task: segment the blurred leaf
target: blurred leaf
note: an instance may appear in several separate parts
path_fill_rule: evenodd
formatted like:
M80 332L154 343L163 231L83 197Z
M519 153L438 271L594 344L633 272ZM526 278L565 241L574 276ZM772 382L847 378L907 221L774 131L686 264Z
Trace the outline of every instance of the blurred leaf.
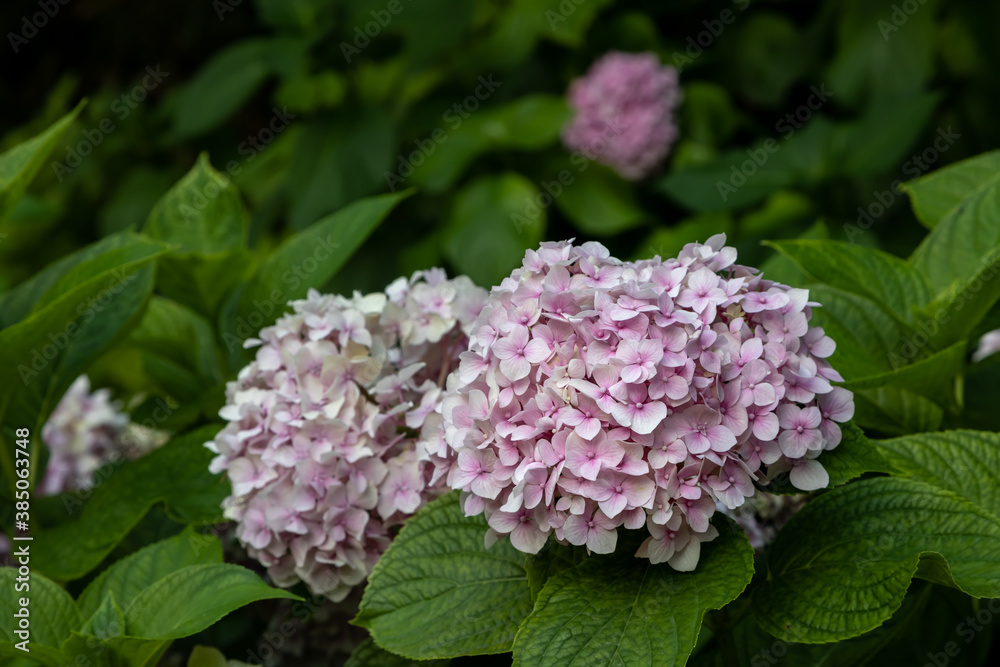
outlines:
M1000 178L1000 151L994 151L940 169L904 186L911 198L914 212L919 221L931 230L942 220L954 211L964 201L978 192L990 187Z
M296 29L305 31L315 26L323 9L331 5L330 0L253 0L262 23L281 29Z
M56 146L83 107L86 102L81 102L75 109L43 132L29 140L19 144L0 154L0 223L10 215L48 156Z
M289 301L304 298L310 288L320 288L330 279L398 203L410 195L411 191L381 195L353 202L287 239L263 261L241 294L237 316L240 323L246 323L251 327L245 334L238 330L238 323L225 321L221 329L230 337L234 331L241 340L255 334L262 327L275 321Z
M80 578L98 566L134 525L157 503L165 503L169 517L179 522L199 526L222 521L221 503L230 491L228 483L217 475L210 474L207 467L214 455L203 446L219 431L218 425L204 427L174 439L141 459L123 463L82 503L83 494L66 493L62 498L68 513L80 512L76 519L34 535L32 564L35 570L62 582Z
M769 196L762 207L743 216L739 225L744 235L769 235L791 226L795 223L811 218L814 213L814 205L810 198L794 191L778 191ZM822 234L826 237L826 228L820 222L802 234L801 238L820 238L820 236L809 236L809 234Z
M199 135L219 125L251 98L264 81L272 75L295 72L304 56L307 43L301 40L287 37L249 39L238 42L213 56L178 94L173 112L173 131L175 138L183 140Z
M611 170L595 164L591 164L584 170L566 168L561 170L550 180L542 182L542 189L553 197L557 205L579 230L590 236L609 236L618 234L641 225L650 217L639 205L634 188Z
M802 76L810 65L811 56L808 52L813 46L797 26L783 15L759 9L740 23L736 51L740 56L734 60L734 73L742 95L755 105L774 108L781 104L792 84Z
M841 148L840 154L837 158L839 171L848 177L875 175L897 168L918 138L922 136L940 100L940 95L923 92L914 94L878 98L856 122L838 127L835 140Z
M301 231L320 217L343 207L350 202L381 190L386 182L386 173L392 166L392 151L395 144L391 120L381 109L367 108L337 115L334 119L313 122L306 126L300 138L288 176L287 186L290 197L289 222L294 229Z
M706 212L680 222L677 226L657 228L634 253L634 259L646 259L657 255L663 258L676 257L686 244L698 241L704 242L711 236L722 233L731 234L733 230L733 223L732 216L727 213Z
M173 245L172 254L197 252L205 254L245 246L247 233L247 215L238 192L228 179L211 167L207 153L202 153L194 167L157 202L145 223L143 230L149 237Z
M913 15L905 14L894 0L845 0L836 6L841 12L838 24L838 42L837 53L828 70L827 82L842 103L857 107L864 101L916 92L931 78L935 41L933 37L934 1L924 2Z
M442 116L448 127L442 127L445 138L435 144L434 150L424 154L424 164L410 163L413 173L409 180L428 192L437 193L449 188L467 169L470 163L482 153L503 149L537 150L555 142L568 117L568 110L563 99L555 96L531 95L499 107L474 111L458 102ZM480 84L485 95L490 86ZM491 82L495 86L503 85L500 80ZM406 177L405 173L397 169L397 174Z
M686 84L683 89L683 103L680 108L680 123L684 136L711 147L718 147L727 142L739 125L740 119L727 90L719 85L707 82L695 81Z
M140 166L129 171L118 185L98 214L101 235L108 235L130 229L136 230L145 222L154 206L176 181L170 173Z
M855 422L867 429L887 435L901 435L938 430L942 424L943 410L929 399L923 397L899 387L885 386L876 389L855 391Z
M445 227L445 252L449 260L459 273L467 275L479 285L496 285L520 264L527 249L536 247L543 237L547 218L545 206L537 206L542 195L532 183L519 174L505 173L478 178L455 195L453 207Z
M163 246L141 235L126 232L104 238L56 261L10 291L0 296L0 327L6 328L41 310L63 296L70 289L104 274L111 278L111 271L121 265L152 259L165 250Z

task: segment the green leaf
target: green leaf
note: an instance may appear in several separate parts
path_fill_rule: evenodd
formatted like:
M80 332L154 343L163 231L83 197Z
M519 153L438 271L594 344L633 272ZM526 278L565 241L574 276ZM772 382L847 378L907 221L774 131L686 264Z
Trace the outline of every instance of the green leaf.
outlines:
M542 187L552 195L558 207L578 229L588 235L599 236L609 236L620 233L641 225L649 217L639 204L633 187L610 170L599 165L591 164L583 171L568 168L558 171L551 181L544 181Z
M189 528L181 534L147 546L118 561L104 571L90 583L77 600L77 604L84 616L88 617L96 612L103 599L110 595L121 606L127 608L138 594L147 587L178 570L193 565L221 563L223 557L221 544L216 537L198 534Z
M267 78L273 75L295 71L304 56L307 44L302 40L286 37L274 37L242 40L216 54L203 66L178 95L173 110L173 131L176 138L185 139L204 133L221 123L251 98Z
M473 181L455 195L452 210L445 227L445 253L458 272L468 276L479 285L496 285L521 263L526 249L536 247L543 236L547 217L545 209L537 206L535 201L539 193L534 184L519 174L507 172L496 175L484 176Z
M923 273L938 293L966 283L979 271L985 260L989 260L1000 244L1000 179L994 179L975 190L958 205L953 206L942 220L927 236L911 257L911 261L917 270Z
M206 386L215 386L223 383L224 377L212 327L205 319L183 306L171 300L155 295L151 300L143 318L128 340L128 344L142 350L146 363L146 372L169 394L179 399L199 397L204 393ZM157 372L167 368L170 372Z
M913 312L929 303L933 295L931 288L921 274L904 260L879 250L837 241L825 240L788 240L765 242L771 247L793 260L804 272L815 280L852 293L866 297L882 305L904 322L913 322Z
M253 602L268 599L302 600L297 596L287 591L267 586L256 574L242 567L228 564L190 565L165 576L144 589L125 610L128 635L148 639L174 639L190 636L212 625L231 612Z
M28 186L81 110L86 102L81 102L75 109L40 134L9 149L0 155L0 222L4 221L12 212L23 196Z
M505 540L485 549L484 540L488 526L482 517L466 518L460 505L458 492L454 492L429 504L408 521L375 567L365 591L355 624L368 629L379 645L394 653L413 659L441 658L506 652L510 650L519 624L532 610L531 593L524 564L524 556Z
M81 577L97 567L154 504L164 502L170 518L182 523L204 525L221 521L221 502L229 493L229 486L223 479L208 472L208 465L214 455L203 446L218 432L218 426L206 426L174 439L138 461L125 462L94 490L89 500L81 506L81 495L65 494L62 499L69 513L80 512L77 518L36 535L33 544L33 567L57 580L70 581Z
M822 453L818 459L829 475L828 488L838 487L869 473L887 473L894 472L893 468L873 443L869 440L858 426L854 422L841 425L842 440L836 448ZM803 492L791 485L786 475L781 475L766 487L767 492L785 494L800 494Z
M173 245L173 251L180 253L196 252L201 253L211 253L243 246L246 242L248 227L248 218L237 190L230 181L211 166L207 153L202 153L194 167L157 202L146 221L143 231L151 238Z
M941 221L974 194L991 186L1000 178L1000 151L995 151L962 161L931 173L907 184L904 189L909 193L914 211L919 221L931 230Z
M1000 517L1000 433L960 430L937 433L924 433L875 442L894 467L908 476L923 482L953 491L978 507L985 509Z
M657 255L664 259L675 256L689 243L695 240L705 241L711 236L721 233L731 234L734 228L732 215L727 212L709 212L696 215L670 227L659 227L652 232L633 254L636 259L645 259Z
M915 342L911 340L900 349L900 354L892 354L894 369L864 378L845 382L844 386L849 389L871 389L886 386L894 386L913 392L931 399L938 405L952 412L957 412L959 408L960 378L965 365L966 345L964 341L956 344L941 352L937 353L908 365L903 365L911 359L903 356L912 348L916 350Z
M949 491L912 479L886 477L863 480L829 491L806 505L783 529L770 549L768 579L753 593L754 613L764 629L779 639L808 643L825 643L853 637L878 627L898 609L920 564L921 574L941 583L951 582L973 597L1000 597L1000 519Z
M369 637L357 647L343 667L444 667L450 664L450 660L417 661L395 655L381 648Z
M785 98L788 90L810 65L809 49L816 47L793 21L784 15L760 9L746 18L740 25L738 42L736 47L739 57L734 59L735 74L741 94L754 106L777 107Z
M54 262L41 271L0 297L0 328L6 328L49 305L71 289L90 279L106 274L112 277L108 272L125 264L152 258L164 251L163 246L143 236L129 232L123 232L102 239Z
M697 569L687 573L676 572L666 564L650 565L647 560L638 560L629 552L608 557L590 557L583 564L558 574L546 582L531 614L521 626L514 644L514 665L564 664L585 665L643 665L669 667L685 663L697 641L705 612L720 608L738 597L750 582L753 574L753 551L742 531L723 528L716 539L704 545Z
M453 185L468 169L473 160L483 153L503 149L537 150L556 142L569 114L565 101L561 97L545 95L529 95L495 108L483 109L471 114L459 105L460 111L449 109L443 114L445 139L435 143L434 151L424 151L425 159L421 165L411 164L414 169L410 181L429 193L440 193ZM406 177L408 172L397 169L397 175Z
M548 579L561 572L587 561L587 550L568 545L562 545L554 541L548 541L542 551L537 554L527 556L525 564L533 600L537 600L538 596Z
M864 390L855 390L855 422L867 429L889 435L899 435L937 430L943 421L943 409L930 400L900 387L884 386L876 389Z
M413 192L407 191L363 199L352 203L287 239L262 262L243 292L239 304L239 319L253 325L246 335L240 334L241 340L253 335L261 328L273 322L282 313L287 302L305 297L309 288L320 288L335 274L373 231L400 202Z
M298 140L299 145L288 173L288 188L290 197L289 222L294 230L302 230L322 216L337 210L362 197L371 195L383 189L386 184L386 173L393 168L394 128L390 117L379 108L359 108L349 113L339 114L332 120L311 122L307 125Z
M13 646L23 640L15 634L17 623L14 614L21 609L20 599L29 599L28 609L30 626L29 646L31 658L39 657L47 664L62 665L62 656L59 651L63 640L69 637L71 631L80 627L84 620L69 594L55 583L35 572L29 574L27 582L18 582L18 569L11 567L0 568L0 584L4 593L0 598L0 616L5 620L0 626L0 656L26 656L24 652ZM16 546L29 545L31 565L38 554L36 542L19 542Z
M101 639L117 636L124 634L126 626L124 615L112 592L106 591L101 598L95 598L95 604L92 609L80 610L86 620L79 630L80 634L87 635Z

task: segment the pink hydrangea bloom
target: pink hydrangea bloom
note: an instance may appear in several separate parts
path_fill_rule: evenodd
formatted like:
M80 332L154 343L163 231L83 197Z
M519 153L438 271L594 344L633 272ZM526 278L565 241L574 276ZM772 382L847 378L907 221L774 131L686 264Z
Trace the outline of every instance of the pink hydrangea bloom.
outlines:
M777 284L736 263L736 253L719 234L703 244L688 244L677 258L622 263L599 244L543 243L539 250L527 252L523 266L493 289L442 406L447 441L457 454L457 465L449 472L449 485L462 491L467 515L485 514L490 527L487 543L507 534L516 548L535 554L550 536L603 554L615 550L618 526L650 532L638 555L687 571L697 564L701 543L718 535L710 523L718 503L735 510L778 474L787 473L794 486L807 492L827 485L829 477L817 457L840 444L840 423L853 417L853 394L830 383L843 380L826 360L835 345L819 328L809 327L812 306L807 291Z
M1000 351L1000 328L986 333L979 340L976 351L972 354L972 361L978 362Z
M316 593L338 601L367 576L389 543L393 528L443 490L450 451L444 440L440 403L446 377L458 364L458 354L467 347L468 336L487 296L465 276L450 280L439 268L394 281L384 292L348 298L310 291L307 299L291 302L293 310L246 344L257 347L256 357L227 388L228 403L219 414L230 423L206 446L218 454L211 464L212 472L226 472L233 489L225 504L227 517L238 521L238 536L251 555L265 565L276 584L288 587L302 580Z
M673 112L681 98L676 68L661 65L655 53L632 54L612 51L593 64L586 75L573 81L568 92L568 102L576 114L563 131L563 140L566 146L615 169L623 177L630 180L639 180L652 173L668 154L678 132L673 119Z
M52 495L64 492L89 488L96 471L114 455L122 451L122 436L129 424L129 418L111 398L110 389L100 389L91 393L89 378L84 375L77 378L61 399L42 429L42 439L49 449L49 458L44 477L37 488L40 495Z

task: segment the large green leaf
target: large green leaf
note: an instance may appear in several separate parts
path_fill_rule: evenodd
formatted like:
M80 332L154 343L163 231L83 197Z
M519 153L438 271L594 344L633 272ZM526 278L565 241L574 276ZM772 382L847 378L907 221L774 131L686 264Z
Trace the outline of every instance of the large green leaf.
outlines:
M546 582L531 614L523 623L514 644L514 664L523 666L557 664L585 666L644 665L652 667L670 667L684 664L697 641L705 612L720 608L740 595L753 576L753 551L744 533L726 526L714 541L704 545L697 570L681 574L665 564L650 565L648 560L638 560L629 552L608 557L591 557L581 565L559 573Z
M104 599L110 594L122 608L128 608L134 599L142 590L170 574L187 566L204 564L221 563L223 557L221 544L216 537L203 535L188 529L181 534L147 546L118 561L104 571L90 583L77 600L77 604L86 619L97 612Z
M58 666L64 663L60 648L63 640L69 637L71 631L80 627L84 620L69 594L53 582L34 572L29 575L27 582L18 582L18 569L0 567L0 584L4 593L0 598L0 615L5 620L0 626L0 656L38 658L45 664ZM20 601L23 597L29 600L28 608L30 627L29 655L15 648L15 644L23 640L14 633L17 623L14 614L21 609ZM31 565L38 553L36 545L30 542L22 542L15 545L29 544ZM22 587L21 590L15 589L16 585ZM22 588L27 583L28 589Z
M0 328L9 327L64 295L66 291L86 281L106 273L124 264L153 257L164 251L162 244L129 231L109 236L83 248L55 262L0 297Z
M787 524L771 547L767 580L754 592L754 612L765 630L783 640L810 643L825 643L853 637L878 627L898 609L915 573L940 583L952 583L974 597L1000 597L1000 518L952 492L914 479L884 477L860 481L831 491L813 500Z
M69 581L83 576L95 568L139 521L153 505L163 501L171 518L182 523L203 525L221 521L221 502L229 493L228 485L221 477L208 473L208 465L214 455L203 446L218 430L218 426L207 426L174 439L150 454L136 461L124 463L94 490L89 500L80 506L86 494L64 494L63 500L68 512L80 514L77 518L35 535L33 565L36 570L58 580Z
M915 214L919 221L929 228L933 228L964 201L979 191L991 186L1000 178L1000 151L994 151L942 168L904 186L910 196Z
M40 134L11 148L0 155L0 222L6 219L11 213L24 194L28 186L44 163L47 157L57 145L65 132L84 106L82 101L75 109Z
M510 650L519 624L531 611L532 601L523 555L505 540L485 549L484 539L488 526L482 517L466 518L459 502L459 494L454 492L429 504L408 521L378 563L369 579L355 623L369 630L377 643L391 652L413 659L445 658L506 652Z
M931 300L933 293L923 276L907 262L887 253L871 248L830 240L786 240L766 243L791 259L807 274L815 280L855 294L861 295L880 303L904 322L912 322L914 310L924 306Z
M915 479L953 491L975 505L1000 517L1000 433L961 430L936 433L924 433L881 441L876 443L896 469Z
M586 234L596 236L611 236L639 226L650 217L638 204L633 186L607 168L594 164L587 165L583 171L567 162L553 172L552 179L541 182L542 189L553 197L558 207L576 227Z
M536 247L543 237L547 218L546 209L537 205L540 194L535 185L519 174L508 172L496 175L484 176L474 181L455 195L453 206L444 230L446 255L458 272L467 275L479 285L496 285L521 263L526 249Z
M354 202L287 239L262 262L241 295L238 315L240 322L248 322L252 328L236 334L242 339L255 334L260 328L273 322L283 312L288 301L305 297L309 289L322 287L341 267L353 253L396 206L401 201L413 192L412 191L381 195ZM223 330L232 323L223 323Z
M885 386L874 389L858 389L854 391L856 409L854 419L856 423L868 429L887 435L900 435L938 430L943 420L943 409L929 399L909 391L902 387Z
M148 586L124 609L128 636L149 639L174 639L189 636L207 628L232 611L256 601L268 599L302 599L287 591L268 586L254 573L242 567L228 564L203 564L185 567L165 576Z

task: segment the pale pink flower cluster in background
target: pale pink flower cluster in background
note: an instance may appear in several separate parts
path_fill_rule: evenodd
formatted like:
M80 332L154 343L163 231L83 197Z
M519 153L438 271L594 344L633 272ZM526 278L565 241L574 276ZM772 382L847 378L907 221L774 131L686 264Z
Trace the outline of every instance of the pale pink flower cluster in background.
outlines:
M368 575L390 541L395 526L445 489L446 453L439 409L444 381L468 343L468 334L488 295L464 276L449 280L441 269L434 269L396 280L382 293L344 297L310 291L307 299L290 303L294 311L260 332L260 340L247 340L247 347L258 346L256 357L227 388L228 403L219 414L230 423L206 446L218 454L211 465L212 472L227 472L233 492L226 502L226 516L237 521L239 539L281 587L304 581L314 593L340 600Z
M95 473L113 454L121 449L121 437L129 423L129 416L121 410L121 406L111 401L110 389L102 389L92 392L89 378L84 374L76 379L57 405L42 429L42 439L49 451L48 465L37 491L41 495L49 495L89 488Z
M807 291L776 284L735 263L737 253L720 234L701 244L688 244L677 258L622 263L599 244L543 243L538 251L528 251L522 267L493 289L442 406L447 441L458 456L447 481L462 492L467 515L485 514L490 527L486 543L506 535L521 552L538 553L550 535L600 554L615 551L618 526L650 532L637 554L686 572L697 566L701 543L718 535L710 521L718 503L735 510L777 475L788 472L791 483L802 491L822 488L830 479L817 457L841 442L839 423L852 418L853 394L830 383L843 380L826 360L836 348L820 327L809 327L812 306Z
M1000 329L996 329L983 335L978 342L977 347L972 356L972 361L977 362L981 361L994 354L1000 350Z
M593 64L585 76L572 81L568 93L568 101L575 114L563 132L563 141L570 150L579 151L586 156L596 155L597 161L613 168L625 179L640 180L653 172L667 156L679 133L672 116L681 99L677 69L662 65L654 52L634 54L611 51Z
M746 534L752 547L758 552L764 550L776 537L780 529L806 504L806 497L802 495L780 495L768 493L758 493L751 497L740 507L733 509L728 508L722 503L717 503L717 511L733 519Z

